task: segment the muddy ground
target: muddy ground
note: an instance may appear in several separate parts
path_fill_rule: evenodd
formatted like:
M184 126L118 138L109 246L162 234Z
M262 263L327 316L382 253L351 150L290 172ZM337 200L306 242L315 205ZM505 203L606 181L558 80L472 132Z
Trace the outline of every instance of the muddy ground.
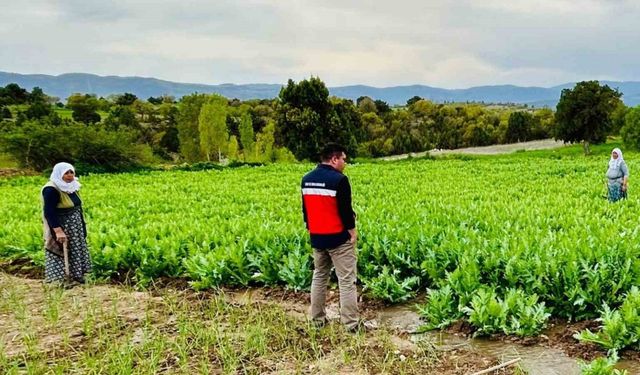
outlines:
M196 292L185 287L183 281L174 281L169 285L159 285L149 291L138 291L125 285L102 284L77 286L70 289L52 288L43 284L36 271L14 264L10 267L5 263L0 269L0 373L32 372L83 373L99 368L102 374L132 366L135 373L246 373L365 374L369 373L414 374L434 373L443 374L471 374L501 363L500 358L480 354L467 348L438 348L431 342L414 342L406 332L382 325L376 330L356 335L345 333L338 321L338 297L335 291L330 293L328 301L328 316L335 319L312 340L306 323L306 313L309 302L308 294L273 288L226 289L218 292ZM262 326L272 339L268 345L273 346L261 354L246 354L247 338L241 331L250 331L252 322ZM208 349L208 344L202 341L206 330L217 333L238 330L227 344L233 353L223 353ZM375 319L380 303L364 300L362 304L364 317ZM511 366L493 374L519 374L517 367ZM272 340L278 334L274 331L289 332L280 341ZM259 319L263 315L272 317L271 326ZM130 356L123 359L113 357L123 352ZM6 269L23 274L7 274ZM207 346L204 354L199 345ZM217 309L213 316L211 304Z
M154 287L142 293L120 281L105 285L82 286L65 291L65 296L81 307L91 304L117 309L122 325L130 329L140 329L141 316L151 313L155 318L153 324L163 331L171 332L172 318L162 308L167 297L189 300L210 299L221 293L226 301L235 306L276 306L297 322L306 321L309 298L309 293L292 291L281 288L226 288L219 292L196 292L190 289L187 281L182 279L159 279ZM568 322L553 318L543 335L525 339L497 334L484 341L471 339L475 330L468 324L463 322L450 327L441 334L449 336L448 342L435 343L431 335L430 351L437 353L438 361L431 360L429 369L444 374L470 374L509 359L502 354L496 343L506 343L522 351L536 352L563 353L569 359L591 360L607 355L605 350L593 344L579 342L572 335L586 329L597 330L599 325L597 321ZM391 355L409 357L425 355L414 334L421 323L419 317L410 306L387 306L379 301L361 297L360 305L362 317L372 321L389 334L394 348ZM21 286L22 297L29 315L36 316L45 310L47 295L42 282L42 271L23 262L6 262L0 265L0 282ZM12 357L23 354L25 349L20 340L20 323L14 315L0 312L0 332L7 332L3 336L5 356ZM82 313L61 319L69 324L63 327L72 341L81 344L85 338L81 328ZM330 290L327 302L327 313L335 326L339 326L338 297L337 290ZM59 333L53 334L44 330L37 330L38 342L55 348L63 338ZM307 373L322 373L319 369L328 366L335 372L345 372L335 359L328 363L310 363ZM640 352L627 350L621 353L621 358L631 364L640 360ZM367 333L367 340L374 346L379 337ZM36 320L34 324L39 327L47 326ZM573 360L572 369L576 367Z

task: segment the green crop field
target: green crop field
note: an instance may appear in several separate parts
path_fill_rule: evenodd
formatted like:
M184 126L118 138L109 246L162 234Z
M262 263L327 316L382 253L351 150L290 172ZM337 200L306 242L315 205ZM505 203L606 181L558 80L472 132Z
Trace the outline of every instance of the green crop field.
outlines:
M609 144L588 157L582 156L579 147L496 156L351 164L345 170L352 183L359 233L359 279L368 295L391 302L408 301L420 292L428 291L427 297L417 300L429 328L443 327L460 318L466 319L481 333L501 332L523 336L538 334L550 316L579 320L599 317L605 306L614 309L621 306L632 286L640 284L640 231L638 225L639 202L633 186L633 173L640 167L639 154L624 154L632 174L629 200L611 204L605 198L604 176L608 160ZM311 251L302 219L299 184L301 176L313 167L310 163L194 172L149 172L134 174L92 175L81 177L83 199L96 277L132 276L143 285L160 276L188 278L196 289L222 285L283 285L302 291L309 287L312 270ZM20 177L0 180L0 217L0 259L27 258L43 264L40 190L45 177ZM584 337L596 341L601 337Z

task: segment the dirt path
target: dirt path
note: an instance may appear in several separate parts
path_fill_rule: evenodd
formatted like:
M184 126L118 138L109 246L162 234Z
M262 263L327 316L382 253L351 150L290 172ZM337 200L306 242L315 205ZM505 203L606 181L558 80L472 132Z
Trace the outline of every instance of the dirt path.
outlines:
M439 156L451 154L485 155L507 154L522 150L537 150L557 148L564 146L563 142L550 139L545 140L540 140L525 142L510 144L485 146L481 147L464 148L451 150L439 149L435 149L423 152L397 155L380 158L383 160L390 161L406 159L411 156L416 158L426 156L427 154L431 156Z
M0 178L7 178L21 176L30 176L37 175L38 173L34 171L29 169L9 168L0 168Z

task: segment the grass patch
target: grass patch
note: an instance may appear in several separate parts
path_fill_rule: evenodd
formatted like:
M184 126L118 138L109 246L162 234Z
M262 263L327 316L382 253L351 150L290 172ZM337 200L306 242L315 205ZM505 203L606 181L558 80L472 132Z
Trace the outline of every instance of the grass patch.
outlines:
M18 166L17 162L9 155L5 153L0 153L0 168L17 168Z
M45 286L36 280L25 280L0 273L0 324L7 329L0 336L0 374L33 373L72 373L145 374L168 373L190 374L197 373L251 374L274 373L337 373L343 371L362 373L418 374L441 372L445 355L436 353L432 344L418 345L411 350L397 346L393 332L383 329L365 334L349 335L338 322L318 329L304 319L289 313L277 304L265 301L243 304L235 302L222 292L208 293L168 290L157 292L158 296L105 285L93 285L66 290Z

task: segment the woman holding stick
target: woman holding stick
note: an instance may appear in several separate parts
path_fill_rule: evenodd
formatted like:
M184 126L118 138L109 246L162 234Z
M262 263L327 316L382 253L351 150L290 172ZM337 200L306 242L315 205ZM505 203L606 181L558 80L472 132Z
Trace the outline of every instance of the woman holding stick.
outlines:
M82 207L82 202L78 193L81 186L76 177L74 167L68 163L58 163L54 167L49 180L42 190L43 204L43 220L45 243L45 282L52 282L63 281L67 278L78 283L84 283L86 274L91 272L91 261L86 240L87 232ZM68 250L68 260L65 256L64 250ZM66 267L68 271L68 276L65 271Z

